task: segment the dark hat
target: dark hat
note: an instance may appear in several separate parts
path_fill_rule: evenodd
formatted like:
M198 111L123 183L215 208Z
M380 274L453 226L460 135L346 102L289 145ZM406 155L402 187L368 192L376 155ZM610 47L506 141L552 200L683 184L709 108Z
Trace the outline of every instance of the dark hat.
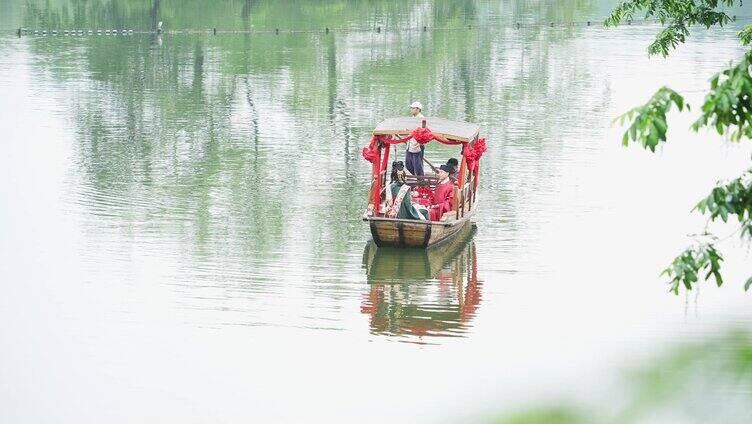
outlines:
M456 167L458 164L459 163L457 159L455 158L450 158L449 160L448 158L447 165L448 165Z
M452 172L453 174L454 170L450 165L444 164L439 167L439 169L446 172L451 174Z

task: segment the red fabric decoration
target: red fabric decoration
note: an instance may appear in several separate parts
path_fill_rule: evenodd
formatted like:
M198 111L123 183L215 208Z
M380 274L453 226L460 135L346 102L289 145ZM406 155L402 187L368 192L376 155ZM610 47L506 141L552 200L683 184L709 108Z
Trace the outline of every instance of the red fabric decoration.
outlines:
M372 163L376 162L378 158L378 150L373 148L365 147L362 150L362 155L364 159Z
M406 143L414 138L420 144L426 144L433 140L449 145L455 145L462 144L462 142L450 140L446 138L433 133L429 128L425 128L419 127L412 131L410 135L403 138L392 136L372 136L369 146L362 149L362 155L364 159L372 163L378 159L378 153L377 142L381 142L387 145ZM482 149L478 155L481 155L486 150L484 138L474 144L478 147L482 142ZM466 145L466 151L474 149L468 149Z
M428 187L416 187L415 190L418 193L419 197L428 198L429 198L433 195L433 191Z
M443 137L436 134L433 134L433 136L434 140L438 141L444 144L450 145L454 145L461 144L461 142L453 141L447 139Z
M403 138L395 137L397 136L378 136L378 140L390 145L404 143L414 139L421 144L425 144L433 140L435 140L448 145L457 145L462 144L462 142L449 140L437 134L432 133L430 129L426 128L416 128L411 134Z
M378 159L379 155L379 151L377 147L377 137L373 136L368 146L363 148L361 152L364 159L370 162L375 164Z
M468 168L472 171L476 170L478 161L487 150L486 142L484 138L480 138L474 145L465 145L465 157L467 164Z
M421 187L419 186L414 189L417 194L418 195L412 199L418 203L427 207L430 207L431 203L431 200L433 196L433 192L430 187Z
M412 131L411 137L420 144L426 144L434 139L434 135L429 128L424 128L420 127Z
M473 146L479 158L487 151L487 147L485 138L479 138L479 140Z
M427 207L431 205L431 200L433 196L433 192L430 187L421 187L419 186L414 189L417 194L417 196L413 198L414 201Z
M412 135L411 135L404 138L400 138L395 136L379 136L379 140L389 145L398 144L404 143L412 139Z

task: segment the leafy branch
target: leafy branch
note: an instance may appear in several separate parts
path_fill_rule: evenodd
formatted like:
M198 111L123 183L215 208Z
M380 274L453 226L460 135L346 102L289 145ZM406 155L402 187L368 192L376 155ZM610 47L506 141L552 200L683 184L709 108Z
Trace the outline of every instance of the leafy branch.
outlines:
M688 111L690 106L684 103L683 97L673 90L664 86L657 91L646 104L632 109L614 120L623 125L625 121L632 120L632 122L628 129L624 134L622 140L622 145L627 146L630 140L637 143L641 143L644 148L649 149L654 153L658 143L666 141L666 134L667 128L666 115L674 104L681 112L685 107Z
M632 20L635 14L644 12L644 19L654 18L666 27L660 31L655 40L648 48L649 55L660 54L664 57L668 55L669 49L675 48L679 43L683 43L690 34L690 28L695 25L700 25L709 28L716 25L722 26L733 20L725 12L716 10L720 6L733 6L737 0L628 0L619 4L604 22L604 27L616 27L624 20ZM743 2L739 0L739 5Z
M728 132L732 140L739 141L743 137L752 138L752 49L744 54L740 62L713 76L710 81L710 90L702 104L700 117L692 124L691 129L697 132L701 127L713 126L720 135ZM666 115L674 104L681 111L686 107L687 111L691 107L684 102L683 97L673 90L664 86L657 91L646 104L632 109L615 119L622 125L628 121L632 121L622 139L622 143L626 146L631 140L654 152L657 145L666 141L666 132L667 128Z
M616 26L624 20L631 20L635 14L644 12L646 19L653 17L664 26L648 49L649 55L660 54L665 57L671 49L685 42L693 25L712 26L723 26L731 20L719 7L735 5L736 0L627 0L618 5L604 23L606 27ZM704 127L712 127L721 135L728 134L731 140L752 139L752 49L744 54L738 64L731 65L711 78L709 91L702 104L700 117L689 127L695 132ZM623 126L626 121L630 125L623 135L622 142L626 147L631 140L654 152L658 144L666 141L666 116L674 104L680 112L685 107L689 109L682 96L667 87L661 87L646 104L635 108L616 118ZM710 221L721 220L727 223L730 216L736 216L743 241L752 242L752 168L738 178L726 183L720 183L692 209L709 216ZM708 234L714 240L684 249L662 273L670 278L671 290L676 294L682 285L689 291L701 276L705 281L713 277L718 286L722 285L721 267L722 257L716 248L718 239ZM752 45L752 24L737 34L742 45ZM752 276L744 284L745 291L752 287Z
M708 271L704 276L704 280L710 279L711 274L715 279L716 283L719 287L724 283L720 271L720 263L724 260L712 243L705 243L697 246L688 248L675 258L670 267L666 268L661 274L671 278L669 290L677 294L681 284L688 290L692 290L692 285L698 281L698 277L702 276L701 272Z
M712 77L710 91L706 97L702 109L702 116L691 126L696 132L701 126L713 125L720 135L729 129L731 140L738 141L743 137L752 138L752 105L750 96L752 95L752 50L746 52L738 64L730 67Z
M741 176L725 184L720 184L715 187L708 196L700 201L693 210L710 215L710 220L715 221L718 217L726 223L730 215L736 215L740 225L742 239L752 240L752 168ZM723 259L716 249L715 242L701 244L697 246L688 248L674 259L671 266L663 271L661 275L666 275L671 278L671 290L677 295L680 284L691 291L693 283L697 282L701 271L707 271L704 280L708 280L712 274L715 279L717 285L721 286L723 281L720 271L720 263ZM750 277L743 286L746 292L752 285L752 277Z
M702 199L696 206L694 210L698 210L702 214L710 213L710 220L714 220L719 217L726 223L729 215L736 215L740 224L743 224L742 231L742 237L747 236L752 239L752 168L741 176L724 185L717 185L706 198Z
M752 43L752 25L748 25L750 26L747 26L741 31L737 34L742 44L746 46Z

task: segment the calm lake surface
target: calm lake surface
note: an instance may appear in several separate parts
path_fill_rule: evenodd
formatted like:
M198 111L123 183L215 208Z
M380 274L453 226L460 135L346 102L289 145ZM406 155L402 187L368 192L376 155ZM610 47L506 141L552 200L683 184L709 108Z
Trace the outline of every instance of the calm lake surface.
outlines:
M747 22L742 19L722 29L699 31L667 59L647 57L646 49L660 26L636 24L606 31L599 23L616 1L207 1L0 1L0 356L0 422L237 422L241 421L458 422L554 397L586 400L623 367L683 341L699 340L728 326L752 326L751 298L741 288L752 270L750 256L734 237L724 243L727 286L673 296L658 274L706 223L688 212L719 178L736 176L749 164L750 146L722 142L715 133L687 131L695 114L671 116L670 142L658 155L620 147L621 131L612 118L643 102L662 84L683 92L696 111L710 76L742 53L735 35ZM359 153L380 119L407 114L413 100L422 101L426 115L478 122L490 148L483 160L477 226L452 247L431 253L375 250L362 217L371 171ZM95 36L15 36L18 27L43 30L92 29ZM437 163L458 154L455 148L430 145L426 156ZM133 35L96 35L96 29L136 29ZM137 34L163 20L166 35Z

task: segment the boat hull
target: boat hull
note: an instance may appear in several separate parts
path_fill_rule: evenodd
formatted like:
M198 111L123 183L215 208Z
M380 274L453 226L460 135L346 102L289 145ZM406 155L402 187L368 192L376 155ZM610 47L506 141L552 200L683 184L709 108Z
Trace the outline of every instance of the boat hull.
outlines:
M445 241L451 238L462 230L469 222L469 220L463 220L447 224L442 222L378 219L370 219L370 228L373 240L377 246L382 247L428 248Z

